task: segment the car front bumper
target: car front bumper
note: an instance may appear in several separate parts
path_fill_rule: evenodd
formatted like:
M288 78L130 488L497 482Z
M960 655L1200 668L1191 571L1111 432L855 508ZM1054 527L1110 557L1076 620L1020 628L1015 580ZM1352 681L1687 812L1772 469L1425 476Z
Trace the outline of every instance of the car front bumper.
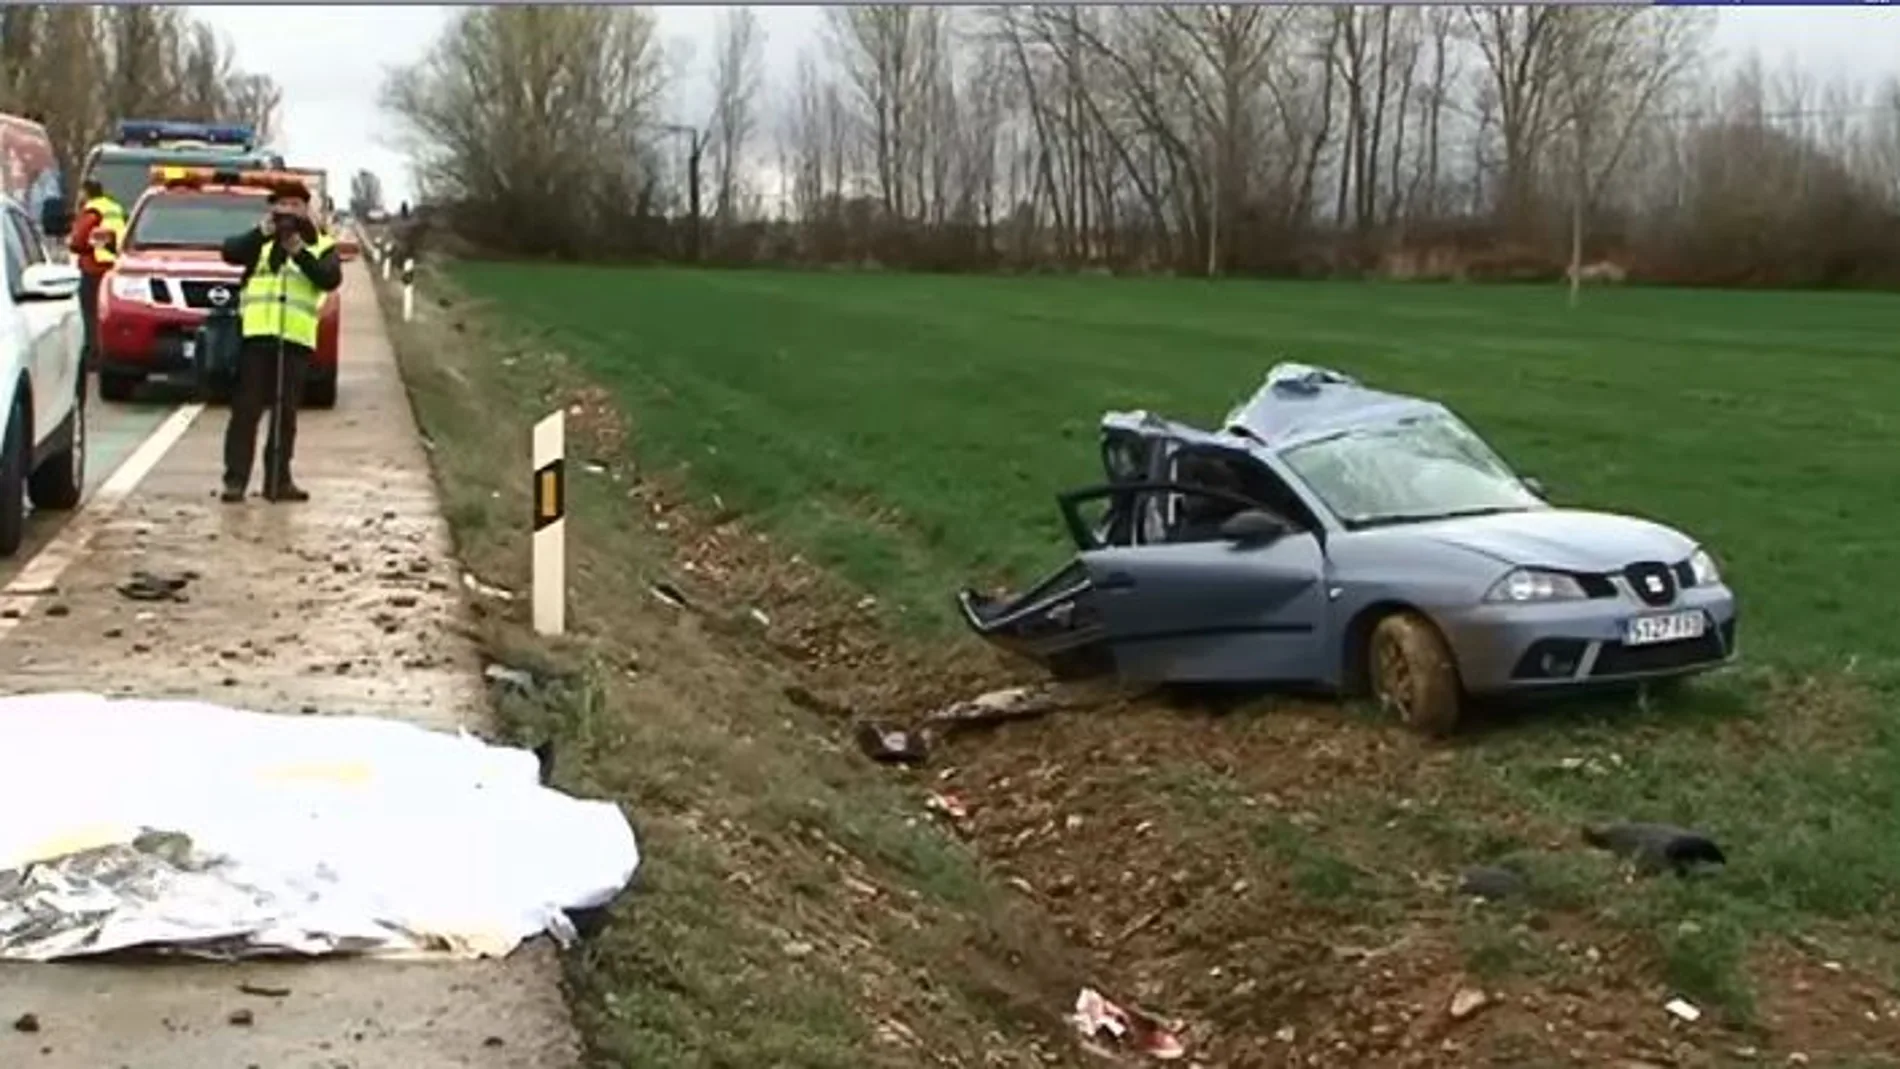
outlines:
M1665 607L1644 606L1625 596L1539 604L1489 604L1438 614L1438 621L1451 646L1466 690L1475 694L1601 686L1688 675L1724 666L1737 656L1737 605L1730 589L1718 586L1683 589L1673 604ZM1702 637L1633 647L1623 644L1625 623L1634 617L1664 615L1684 611L1700 611L1707 617Z

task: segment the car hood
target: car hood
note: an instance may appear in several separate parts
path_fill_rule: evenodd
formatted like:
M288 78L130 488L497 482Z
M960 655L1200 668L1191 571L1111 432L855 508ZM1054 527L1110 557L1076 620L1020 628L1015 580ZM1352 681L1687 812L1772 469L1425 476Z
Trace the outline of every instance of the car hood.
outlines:
M1668 527L1633 517L1591 511L1554 508L1430 522L1392 530L1484 554L1506 565L1547 568L1578 572L1611 572L1637 561L1677 562L1691 555L1696 545L1690 538Z
M198 277L236 280L242 276L242 268L224 263L217 249L131 249L119 261L117 269L130 274L168 274L186 271Z

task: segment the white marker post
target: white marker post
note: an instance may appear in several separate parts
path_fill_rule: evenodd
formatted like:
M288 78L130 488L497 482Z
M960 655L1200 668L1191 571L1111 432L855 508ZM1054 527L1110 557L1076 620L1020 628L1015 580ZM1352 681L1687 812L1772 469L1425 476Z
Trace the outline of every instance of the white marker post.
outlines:
M532 446L534 514L532 540L532 604L533 626L538 634L559 636L565 629L565 518L566 498L564 412L557 410L534 426Z
M383 281L388 282L391 276L392 267L391 260L388 254L387 244L385 242L380 250L381 268L381 276Z
M402 318L406 324L413 319L414 305L414 293L413 289L414 271L414 258L406 258L403 264L401 272L401 279L403 286Z

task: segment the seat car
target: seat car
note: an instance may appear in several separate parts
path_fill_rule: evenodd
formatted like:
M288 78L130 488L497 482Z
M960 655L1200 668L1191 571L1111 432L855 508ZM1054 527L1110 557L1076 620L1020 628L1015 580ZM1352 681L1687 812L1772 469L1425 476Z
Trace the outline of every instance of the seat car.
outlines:
M12 556L22 543L28 500L36 510L70 510L79 504L84 485L86 383L83 368L83 330L77 294L81 276L76 266L48 261L42 236L21 205L13 197L0 197L0 236L4 245L5 290L0 307L0 412L6 421L0 435L0 556Z
M197 167L155 167L151 176L155 184L140 196L130 214L119 260L106 277L101 290L98 331L101 397L113 401L129 400L142 380L157 375L199 379L196 333L212 310L237 309L244 269L224 263L219 250L225 238L256 226L266 212L270 188L285 177L302 177L284 172L236 172ZM319 308L319 330L304 396L305 406L328 409L336 404L341 300L336 292L326 294ZM228 391L228 383L211 385L213 395Z
M1108 481L1058 496L1076 555L1068 565L1020 596L992 597L967 588L958 595L964 618L978 634L1066 676L1113 672L1132 681L1311 684L1346 695L1369 694L1423 732L1443 735L1457 726L1468 696L1567 691L1681 677L1723 665L1735 656L1737 604L1710 554L1684 533L1641 518L1551 506L1535 481L1518 476L1472 429L1439 403L1370 389L1339 372L1285 363L1213 433L1140 412L1109 412L1102 421L1101 457Z

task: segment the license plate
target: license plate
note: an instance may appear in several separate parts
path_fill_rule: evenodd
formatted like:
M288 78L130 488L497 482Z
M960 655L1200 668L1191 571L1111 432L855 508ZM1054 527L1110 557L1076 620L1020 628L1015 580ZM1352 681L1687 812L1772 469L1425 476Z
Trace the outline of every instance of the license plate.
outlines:
M195 339L188 338L182 341L182 353L183 359L187 362L192 362L195 357L195 352L196 346Z
M1626 622L1624 640L1626 646L1651 645L1700 638L1704 633L1707 623L1705 614L1697 610L1632 618Z

